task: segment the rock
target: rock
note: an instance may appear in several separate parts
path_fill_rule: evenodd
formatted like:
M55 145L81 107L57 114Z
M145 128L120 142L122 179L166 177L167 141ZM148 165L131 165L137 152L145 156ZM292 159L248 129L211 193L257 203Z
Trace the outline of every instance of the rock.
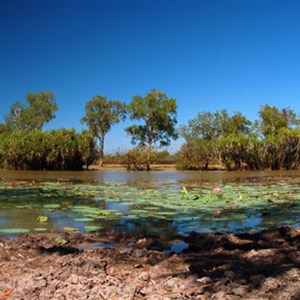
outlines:
M143 281L148 281L149 279L149 273L144 271L145 272L142 272L138 277L137 276L138 280Z
M248 293L248 289L247 286L242 286L232 289L232 293L235 295L242 297L243 297Z
M261 286L261 284L265 281L265 277L262 275L254 275L250 277L250 279L251 283L255 286Z
M284 277L287 280L298 280L300 276L300 274L299 269L295 268L293 268L285 272Z
M300 289L299 289L292 295L291 300L300 300Z
M171 277L173 278L169 278L165 281L167 282L164 282L162 286L166 291L173 292L178 290L179 288L179 281L177 277Z
M266 279L263 284L262 287L265 292L270 292L278 288L279 286L278 280L274 278L270 277Z
M196 280L198 281L198 282L202 284L212 284L213 281L212 280L210 277L205 276Z
M227 270L224 272L224 276L228 278L229 280L233 281L235 279L236 275L233 271L229 270Z
M149 250L163 251L167 249L169 248L164 245L164 244L157 240L155 240L146 248Z
M220 291L216 293L211 297L211 300L229 300L229 299L231 300L227 294L225 293L227 292L221 291Z

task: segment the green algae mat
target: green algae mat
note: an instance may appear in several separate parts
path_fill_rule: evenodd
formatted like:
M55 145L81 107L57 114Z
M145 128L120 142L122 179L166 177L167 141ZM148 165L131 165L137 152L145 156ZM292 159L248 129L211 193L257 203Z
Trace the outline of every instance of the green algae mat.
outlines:
M60 232L64 231L77 232L90 232L106 230L129 231L134 232L179 233L184 234L192 231L203 232L250 232L285 226L298 226L300 222L300 183L281 182L269 184L232 183L217 186L205 184L201 185L193 184L184 185L152 183L150 187L132 186L120 184L72 184L49 182L38 184L31 184L27 182L0 182L0 235L6 235L31 232Z

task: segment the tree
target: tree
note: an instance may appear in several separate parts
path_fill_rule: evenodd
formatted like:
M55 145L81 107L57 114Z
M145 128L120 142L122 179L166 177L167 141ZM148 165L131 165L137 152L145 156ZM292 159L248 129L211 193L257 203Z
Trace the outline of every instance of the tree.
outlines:
M7 130L7 126L4 124L0 123L0 134L5 132Z
M90 130L93 134L99 141L99 153L100 157L99 162L99 166L103 168L104 150L104 146L105 136L110 130L113 125L119 123L122 118L123 121L126 117L126 105L118 100L111 100L107 101L107 98L102 96L96 96L86 103L85 108L86 114L81 120L82 123L86 123Z
M140 96L134 96L128 107L131 120L135 120L140 123L137 125L133 125L125 129L128 134L132 137L131 144L138 144L141 146L146 146L148 150L147 153L147 170L151 170L151 154L154 146L164 147L170 145L171 139L177 139L178 135L174 126L177 124L177 108L176 99L168 98L166 94L153 89L144 97Z
M287 108L279 109L276 107L272 107L267 104L262 106L259 112L259 118L255 124L257 131L257 133L263 141L264 147L265 167L274 170L285 168L290 169L297 168L298 166L300 145L299 134L299 120L294 110Z
M18 101L11 106L10 112L5 118L6 123L8 128L12 131L21 129L30 130L41 130L44 124L55 118L55 112L57 111L58 107L57 103L55 99L55 95L51 92L41 92L36 94L32 93L28 93L26 97L26 104L24 105Z
M284 108L280 110L276 107L272 107L267 104L262 106L259 113L260 120L256 122L256 126L264 137L266 137L270 135L277 134L281 128L293 128L299 125L299 119L297 119L296 113L292 109L288 108Z
M233 169L238 170L246 169L255 170L259 170L265 167L265 156L264 149L265 149L263 141L258 139L257 135L253 133L249 134L241 133L236 134L232 134L224 136L220 136L217 141L216 145L222 162L229 171Z
M212 147L212 143L207 141L203 138L199 138L195 139L192 139L182 145L180 150L177 154L177 169L186 170L208 170L208 166L210 162L214 159L214 153Z
M239 112L235 112L231 117L226 110L220 110L222 111L217 111L214 115L215 119L214 121L216 133L217 136L223 136L235 134L235 135L243 133L244 134L249 134L251 131L251 126L252 124L250 120L249 120Z
M202 138L208 141L214 141L220 136L224 136L232 134L237 134L242 133L249 134L251 130L250 131L251 122L244 116L239 112L235 112L231 117L226 110L221 110L214 113L207 112L199 113L196 118L189 120L188 125L186 126L181 126L180 133L184 139L188 140L198 138Z
M189 120L188 125L182 126L179 131L181 136L185 139L186 142L181 149L178 156L178 167L182 169L202 169L200 168L208 169L209 162L217 160L218 156L220 153L219 149L216 144L219 137L225 137L230 135L249 134L251 130L251 122L239 112L235 112L231 117L225 109L214 113L208 112L199 113L196 118Z

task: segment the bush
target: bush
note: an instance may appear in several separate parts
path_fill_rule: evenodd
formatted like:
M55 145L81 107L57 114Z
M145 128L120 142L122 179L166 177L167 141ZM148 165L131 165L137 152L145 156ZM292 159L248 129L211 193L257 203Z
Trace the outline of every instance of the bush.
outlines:
M149 161L148 158L149 154L150 156L150 162L151 164L156 162L157 160L157 152L153 151L152 150L150 154L148 147L137 147L128 151L125 155L125 161L128 170L136 170L134 171L148 170L148 166L147 165Z
M10 169L53 170L81 170L84 166L88 167L93 161L96 155L94 137L87 131L83 131L78 133L73 129L60 129L58 130L45 131L37 130L29 131L21 130L3 133L0 136L0 163L2 167Z

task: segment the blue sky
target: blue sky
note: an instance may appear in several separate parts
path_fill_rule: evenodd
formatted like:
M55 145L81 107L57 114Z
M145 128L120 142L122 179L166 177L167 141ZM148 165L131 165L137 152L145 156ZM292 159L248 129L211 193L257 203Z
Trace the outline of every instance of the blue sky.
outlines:
M74 127L79 130L84 127L79 121L84 114L84 104L94 96L101 95L129 103L134 95L144 95L153 88L157 89L176 99L178 106L178 124L184 124L200 112L226 109L230 112L239 111L253 121L262 105L267 104L280 108L289 107L300 113L300 1L257 1L237 0L231 1L155 0L128 1L64 0L0 0L0 123L11 106L17 100L24 102L27 92L51 91L55 93L59 108L55 119L48 124L46 128ZM105 151L110 152L131 147L130 140L123 129L131 123L128 121L115 126L106 137ZM177 149L182 141L172 143L171 151Z

